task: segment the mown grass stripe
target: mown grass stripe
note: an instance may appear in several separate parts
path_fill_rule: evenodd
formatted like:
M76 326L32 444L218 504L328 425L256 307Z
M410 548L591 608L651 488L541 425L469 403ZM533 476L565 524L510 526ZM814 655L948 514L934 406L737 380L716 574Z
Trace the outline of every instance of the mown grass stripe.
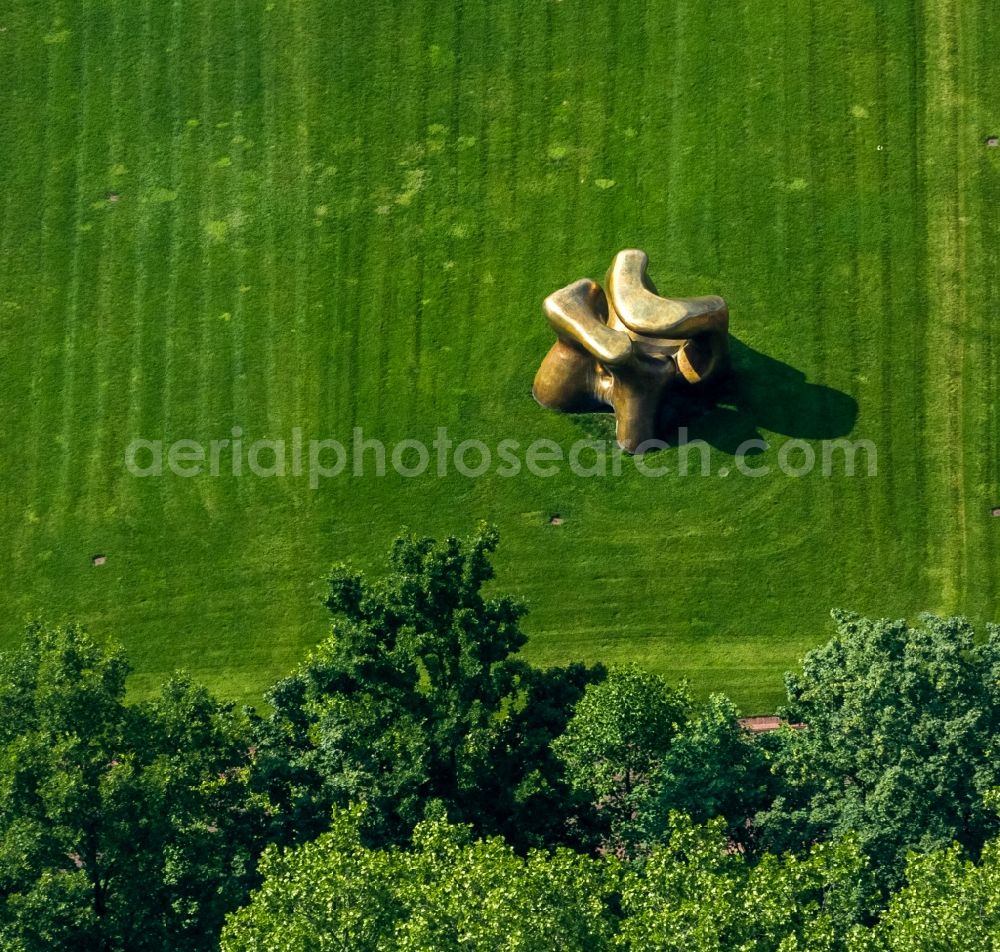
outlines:
M365 310L371 304L361 296L366 290L362 279L376 203L373 192L377 181L378 157L372 157L364 132L376 111L379 92L370 81L358 84L332 81L331 88L336 91L334 116L339 128L346 124L348 128L345 176L340 177L342 191L338 191L338 231L346 265L337 275L339 314L339 325L343 330L340 347L336 351L336 380L340 410L335 418L324 422L324 435L328 432L334 437L348 436L361 421L362 406L367 402L361 355L362 342L372 333L372 318ZM344 15L337 28L336 36L342 38L336 49L340 51L343 75L364 74L355 57L365 55L366 24L364 20L352 15L344 8ZM338 499L338 486L323 490ZM358 226L358 222L367 222L367 227ZM356 98L356 109L350 108Z
M871 294L872 306L877 298L880 314L893 313L893 300L906 295L902 287L897 287L893 267L893 239L897 231L912 235L911 214L912 197L905 203L898 203L900 223L896 229L892 227L893 210L889 202L894 176L898 175L895 158L891 162L885 150L872 152L869 138L864 135L863 140L877 184L877 196L872 208L879 237L879 252L873 270L877 267L877 290ZM874 93L873 102L867 97L857 97L857 105L866 110L872 110L878 144L896 140L896 123L890 123L887 111L881 104L895 100L897 93L890 70L894 43L906 44L909 38L904 31L894 32L888 22L888 12L876 6L871 12L870 32L876 39L870 76L860 91ZM866 355L865 371L874 364L879 367L880 391L880 429L896 443L893 422L903 416L899 411L899 397L892 385L893 369L891 362L882 358L881 349L869 334L869 321L865 319L864 325L855 327L855 335L861 345L858 350ZM881 518L896 526L905 524L909 486L894 467L885 467L865 513L866 524L876 524ZM894 547L888 537L880 537L874 544L875 555L882 562L894 560ZM863 119L865 131L869 119ZM870 193L870 185L863 192Z
M87 243L79 232L85 200L85 163L88 155L89 102L91 85L88 54L89 40L87 27L90 21L85 1L78 17L83 30L79 40L78 97L74 135L74 193L72 203L72 226L75 238L69 260L63 336L63 363L61 391L60 438L62 453L58 479L59 488L56 498L62 506L61 517L65 518L74 500L80 496L80 481L86 480L88 489L92 484L96 428L106 385L100 365L91 360L84 361L84 368L96 370L89 391L84 399L96 406L95 426L88 429L81 425L79 399L76 389L78 366L77 343L81 333L81 322L88 319L100 322L100 312L94 313L87 307L87 318L81 317L80 299L84 268L93 262L88 258L85 265L82 252ZM81 475L81 459L87 459L86 472ZM75 440L88 449L75 450ZM84 330L85 344L89 337ZM103 257L99 252L98 264Z
M884 387L892 389L893 420L886 430L895 459L919 457L925 437L923 401L905 398L925 385L925 338L928 318L925 258L926 238L926 200L921 171L923 126L917 108L898 111L886 104L907 100L922 83L920 15L906 4L879 12L886 20L883 37L894 39L894 52L879 69L881 95L879 113L886 117L881 141L896 144L891 155L884 150L882 162L888 179L880 190L884 225L889 235L883 251L883 267L892 274L892 286L883 301L883 313L891 315L884 335L896 359L884 363L895 372L883 375ZM895 466L881 445L882 470L893 467L894 538L885 542L891 557L884 563L893 566L896 583L905 591L920 590L925 566L918 560L907 553L924 551L926 501L929 482L925 466Z
M332 75L329 82L330 118L346 133L341 140L333 188L337 254L333 280L336 292L334 317L337 333L328 383L336 401L328 425L329 432L350 432L358 418L358 399L357 350L364 322L355 319L358 255L356 250L356 238L364 229L352 227L352 221L369 214L371 201L367 189L360 188L368 170L361 146L362 124L359 115L349 108L350 88L344 90ZM349 52L358 48L360 26L357 18L350 16L346 6L341 6L333 35L340 40L330 45L346 69L354 68Z
M959 40L958 77L962 92L960 118L957 129L959 173L965 186L960 203L958 223L962 237L963 338L965 345L963 374L961 444L966 449L961 468L962 488L967 501L963 556L967 574L963 601L970 602L979 613L991 610L997 585L994 557L997 529L989 513L997 496L997 440L996 427L998 380L991 368L996 351L997 333L992 315L997 311L998 288L995 280L1000 234L993 215L982 210L995 208L1000 194L1000 163L984 141L1000 114L993 92L1000 78L993 44L981 25L990 17L981 3L961 4L956 11Z
M961 219L965 185L957 173L961 163L957 9L952 0L926 0L925 71L924 177L926 184L928 275L927 383L925 400L928 435L927 464L933 484L929 489L929 575L939 592L938 607L949 612L957 606L966 583L965 546L966 524L964 506L961 439L953 437L962 418L962 365L965 349L961 325L965 318L962 265L964 255Z
M3 358L0 362L0 396L4 401L4 413L0 414L0 433L8 446L25 446L30 425L32 406L17 398L23 384L23 368L32 366L40 343L21 330L30 319L29 296L22 265L25 253L31 246L21 227L24 205L21 196L31 191L28 185L35 173L34 163L2 162L0 166L3 200L0 218L0 338L3 344ZM17 147L35 152L35 141L42 133L43 124L35 122L25 131L22 118L25 108L37 109L34 94L36 77L33 69L40 57L29 55L29 45L11 43L10 28L20 29L26 13L15 0L7 10L8 33L0 37L1 49L10 71L6 108L0 111L0 149L4 155L14 155ZM15 485L10 485L6 491L16 499L16 520L5 530L14 551L20 551L25 527L30 531L34 513L29 507L30 500L19 492ZM32 102L22 90L26 87L32 92ZM20 538L14 542L15 531ZM8 514L0 511L0 518Z
M931 291L928 279L928 257L929 233L927 193L928 189L924 168L926 154L927 118L925 107L927 75L925 36L928 28L924 0L910 0L907 19L912 25L909 68L913 101L907 112L909 119L908 137L913 146L909 153L906 192L914 198L912 238L905 250L912 250L913 277L912 282L912 310L901 309L894 301L894 313L899 316L887 326L885 335L890 347L897 348L911 369L914 388L924 382L936 387L936 381L928 381L927 333ZM930 588L928 566L932 565L933 547L929 500L932 494L933 475L925 465L910 467L913 503L909 512L909 522L913 527L914 549L924 553L918 568L921 588ZM926 399L914 399L909 402L907 417L913 427L900 444L913 452L921 452L928 426L927 403ZM898 322L900 316L906 322L901 326Z
M246 90L248 59L247 47L254 35L252 29L240 30L241 26L249 27L252 22L247 14L243 0L232 0L231 34L239 37L235 66L230 86L230 106L233 117L233 132L227 152L232 161L229 193L234 205L233 214L243 230L235 237L235 250L232 275L229 282L231 301L231 318L226 329L230 335L232 403L232 418L252 420L256 424L265 420L251 403L247 378L247 310L245 303L248 253L246 232L253 230L255 209L248 210L244 192L245 158L245 138L249 130L244 112L249 105Z
M262 17L260 32L260 90L262 123L257 137L259 149L263 156L261 162L262 178L259 196L263 233L259 272L254 283L263 285L261 296L264 302L262 373L261 389L262 415L269 429L278 429L281 424L276 390L286 386L277 370L277 353L278 269L277 238L278 204L276 197L279 179L276 161L279 139L277 133L276 75L278 71L273 59L273 17L266 14Z
M311 334L314 344L311 350L316 370L311 375L308 403L311 415L323 421L338 420L339 376L336 370L348 318L343 312L339 279L342 273L341 210L338 206L340 184L344 174L343 149L348 147L346 142L335 150L317 150L313 198L315 203L311 225L314 237L311 273L315 284L317 312ZM316 82L314 132L319 141L325 141L338 118L339 107L331 75L321 73ZM317 62L342 62L341 46L331 38L338 36L335 24L341 22L343 11L333 5L323 8L317 27ZM312 493L306 495L306 505L312 505ZM340 126L340 134L347 140L346 130Z
M112 117L99 126L107 131L100 152L95 151L96 176L106 179L109 188L122 192L118 203L108 209L108 228L103 232L93 286L87 293L89 316L84 330L94 369L93 418L83 497L112 499L115 479L121 472L127 436L119 429L123 420L129 430L138 425L144 405L145 346L151 330L141 300L148 279L144 252L149 213L147 205L152 168L136 168L151 152L147 144L153 120L144 118L152 114L149 85L155 75L149 2L134 6L116 5L111 41L120 53L114 58L108 101L114 104ZM142 128L138 135L125 133L137 126ZM131 80L128 96L126 74ZM119 166L128 170L122 175Z
M309 372L308 341L309 308L311 303L310 284L308 280L311 238L307 224L312 218L310 212L311 138L312 104L310 94L310 66L314 66L314 39L307 16L302 4L295 4L292 22L294 28L296 53L294 58L295 94L293 109L296 124L294 130L297 164L295 175L294 202L298 220L304 226L297 229L294 240L294 267L292 293L290 304L292 319L294 373L292 381L293 405L293 425L299 425L306 417L306 399L308 383L305 377ZM301 491L296 485L291 490L297 504L301 498Z
M157 388L162 415L161 429L156 437L165 438L173 433L173 398L176 361L175 352L175 331L179 301L180 280L178 259L182 244L180 240L183 207L197 204L193 189L185 189L181 207L172 202L169 212L169 236L165 295L163 312L161 316L163 357L162 377ZM182 108L181 84L179 72L182 44L185 38L183 28L183 0L174 0L170 5L169 44L173 54L168 58L167 79L169 91L169 108L175 126L169 145L168 172L170 188L181 188L182 164L180 154L187 124ZM164 493L168 492L166 483L161 483Z
M314 38L310 23L301 4L295 4L294 23L297 50L294 60L296 74L294 113L296 125L296 155L298 162L294 193L297 220L305 225L311 218L312 133L313 109L310 77L315 69ZM311 300L308 278L311 256L311 236L308 227L296 229L294 245L294 292L293 297L295 366L301 370L294 379L296 419L302 419L305 407L308 382L305 378L307 359L307 343L306 338Z
M32 373L28 382L30 404L33 410L26 436L30 442L31 489L28 498L33 502L32 511L38 518L47 510L58 505L58 500L43 490L47 482L47 469L54 451L53 437L60 438L50 428L50 410L46 397L51 395L48 382L52 356L61 356L65 347L65 334L56 343L45 326L48 322L57 320L60 303L59 285L56 279L56 262L52 244L57 227L59 205L53 177L58 136L58 110L61 103L57 89L57 70L59 58L65 52L57 47L46 50L44 74L44 102L41 108L45 117L41 157L38 167L40 182L34 192L38 197L42 211L38 253L39 295L35 303L35 319L39 327L41 343L35 350ZM68 455L70 448L63 443L57 449Z
M879 261L870 249L881 241L881 227L876 203L856 200L823 236L826 240L806 253L809 261L817 267L818 282L811 320L815 334L814 380L842 382L856 392L858 381L878 361L863 333L872 318L880 291ZM815 234L822 225L823 192L846 192L865 197L877 172L875 166L876 147L868 135L868 119L860 118L863 103L868 102L873 82L871 58L857 57L848 62L841 94L821 104L810 95L809 110L813 117L817 108L827 108L829 121L816 126L837 129L841 135L817 140L811 127L806 134L811 144L808 155L809 231ZM826 480L812 485L811 520L829 533L842 524L868 524L878 519L880 501L887 493L883 480L846 512L837 489ZM847 10L839 19L844 43L852 45L874 30L868 9ZM853 345L844 356L839 350L832 361L825 343L832 327ZM843 163L844 176L836 176L834 155ZM826 22L811 25L809 33L828 29ZM818 457L823 447L817 443L814 447Z
M134 240L135 275L132 284L129 304L131 345L127 387L128 399L123 416L126 422L123 443L142 436L148 414L147 403L153 389L149 382L157 377L149 352L151 338L156 334L156 327L146 327L149 304L149 263L153 256L151 213L147 206L136 218ZM139 116L140 122L153 113L153 98L151 90L160 65L150 54L153 49L151 3L147 1L142 6L142 67L135 81L138 88ZM146 194L142 198L147 201L152 183L148 178L143 183ZM110 159L114 162L117 143L111 149ZM139 200L139 195L132 194L129 200ZM127 494L129 487L126 482L123 488ZM170 182L161 185L170 189Z
M102 445L107 418L108 390L112 383L109 354L124 343L115 339L114 312L117 306L116 287L129 287L131 258L128 237L137 213L138 194L126 194L127 208L109 202L100 246L93 269L91 286L86 289L86 314L80 320L75 308L72 315L74 325L78 325L80 349L87 357L81 368L88 385L86 398L78 397L74 390L76 363L69 358L65 387L65 427L77 429L75 435L82 438L79 450L67 454L60 496L64 501L99 497L103 494ZM101 157L105 181L111 182L110 169L115 162L123 160L123 113L131 102L123 96L123 74L127 65L124 18L128 9L116 3L111 24L112 45L123 52L113 60L109 82L109 101L114 104L102 127L107 130ZM80 427L78 400L85 400L90 411L87 429ZM143 71L139 70L138 84L142 84ZM140 55L145 45L140 43L136 48ZM143 333L137 326L131 333Z
M358 268L371 272L370 282L364 282L357 301L366 327L357 342L359 365L369 368L370 378L364 382L365 401L359 402L357 425L373 434L387 418L385 404L386 370L381 339L391 328L390 296L392 269L379 266L379 262L395 262L391 254L391 234L402 225L395 220L401 213L396 197L401 193L405 171L406 143L400 139L400 122L396 109L413 106L401 60L403 45L388 38L401 36L403 10L398 7L388 12L384 21L386 28L374 38L375 69L367 95L367 107L372 125L365 142L379 130L389 129L395 147L391 155L375 157L371 167L365 212L372 217L368 243L363 255L358 258ZM408 94L392 96L393 87ZM387 97L379 103L380 95Z
M380 335L379 367L384 368L382 392L391 401L386 405L393 420L392 435L408 436L413 430L413 401L398 399L401 395L412 391L414 364L413 346L423 322L423 289L418 287L422 249L431 243L420 240L427 214L448 214L449 204L447 176L440 155L432 155L429 145L431 118L438 119L438 91L451 88L451 76L441 71L429 70L423 67L436 45L444 58L453 60L455 70L460 60L452 32L441 27L439 12L447 7L441 5L429 9L416 6L405 8L399 28L408 41L400 46L400 71L410 95L396 107L397 127L407 151L413 152L401 169L405 175L420 175L422 183L411 204L399 208L397 227L390 230L387 254L396 263L386 287L381 320L385 329ZM392 320L396 329L390 330Z
M216 170L218 123L226 121L215 97L218 79L213 62L214 43L218 40L217 25L218 6L214 3L203 5L201 19L202 41L200 52L202 67L197 81L203 132L199 139L200 147L195 154L201 176L199 193L202 223L198 252L196 308L191 312L197 335L197 399L192 408L192 432L207 435L222 428L229 414L220 405L220 375L217 326L221 316L214 308L213 284L215 255L223 256L228 242L233 239ZM216 514L216 495L211 480L199 480L197 488L201 506L209 518ZM236 480L235 491L239 495L241 484ZM225 400L228 404L229 393L227 387Z
M685 95L685 70L690 68L690 52L687 41L689 6L686 0L678 0L671 23L668 101L670 105L670 115L665 131L665 146L667 167L664 217L665 237L670 249L667 253L678 269L686 272L691 270L690 253L686 245L683 173L687 131L683 124L686 113L680 106Z

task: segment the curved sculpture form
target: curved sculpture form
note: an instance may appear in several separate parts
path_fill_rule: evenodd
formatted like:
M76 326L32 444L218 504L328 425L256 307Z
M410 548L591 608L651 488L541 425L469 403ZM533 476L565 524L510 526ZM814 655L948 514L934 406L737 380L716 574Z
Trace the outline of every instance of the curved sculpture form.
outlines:
M638 249L625 249L616 255L606 276L605 290L592 280L582 279L546 297L543 308L557 339L536 373L532 393L541 405L564 412L588 412L611 406L616 414L616 442L629 453L641 452L645 442L655 439L657 420L672 391L686 384L697 385L717 374L728 353L728 306L721 297L669 298L660 296L647 273L648 256Z

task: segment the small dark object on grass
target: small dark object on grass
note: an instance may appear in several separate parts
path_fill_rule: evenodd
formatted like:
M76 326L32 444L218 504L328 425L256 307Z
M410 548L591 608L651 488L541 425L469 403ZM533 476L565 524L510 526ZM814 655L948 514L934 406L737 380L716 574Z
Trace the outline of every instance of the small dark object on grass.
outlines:
M1000 137L996 136L989 136L986 140L986 145L991 148L995 148L1000 146Z
M563 523L563 518L557 513L551 516L549 520L549 525L559 525Z
M97 554L92 557L92 564L95 566L100 566L105 564L107 560L107 556L103 554Z

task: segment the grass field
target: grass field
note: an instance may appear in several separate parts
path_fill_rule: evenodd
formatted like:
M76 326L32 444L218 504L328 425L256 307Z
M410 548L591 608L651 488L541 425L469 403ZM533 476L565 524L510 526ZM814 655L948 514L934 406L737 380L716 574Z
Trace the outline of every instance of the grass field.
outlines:
M998 467L1000 152L983 141L1000 130L1000 38L992 0L844 3L828 0L535 0L372 0L360 7L337 0L47 0L6 0L0 13L0 182L0 530L5 556L0 643L11 644L27 615L80 620L128 645L141 691L180 665L231 696L252 699L326 630L317 581L336 559L374 567L401 524L426 534L465 533L484 517L501 527L500 585L530 602L528 655L537 662L634 660L707 691L726 690L749 712L771 709L782 694L781 673L828 633L832 605L887 615L962 611L980 623L997 619ZM643 478L628 467L620 478L335 478L311 491L305 478L133 478L123 466L131 438L213 440L240 426L247 438L333 437L349 442L353 426L386 442L435 436L572 440L607 430L607 421L557 417L528 395L533 372L552 340L539 304L548 292L585 274L599 279L617 249L646 248L658 286L675 294L722 293L731 304L739 398L691 428L713 444L713 473L745 436L870 439L878 446L878 477Z

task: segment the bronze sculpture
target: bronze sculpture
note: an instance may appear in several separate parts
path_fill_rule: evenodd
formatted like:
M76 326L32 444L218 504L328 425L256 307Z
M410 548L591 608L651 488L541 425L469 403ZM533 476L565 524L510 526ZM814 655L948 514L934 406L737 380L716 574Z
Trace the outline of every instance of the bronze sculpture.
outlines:
M628 249L617 253L607 274L604 289L592 280L582 279L549 295L544 302L545 313L558 338L537 370L532 393L542 406L565 412L587 412L610 406L616 415L616 442L629 453L642 452L644 444L656 437L657 420L672 391L687 384L699 385L718 373L728 353L728 306L721 297L669 298L659 296L647 273L648 257L642 250Z

